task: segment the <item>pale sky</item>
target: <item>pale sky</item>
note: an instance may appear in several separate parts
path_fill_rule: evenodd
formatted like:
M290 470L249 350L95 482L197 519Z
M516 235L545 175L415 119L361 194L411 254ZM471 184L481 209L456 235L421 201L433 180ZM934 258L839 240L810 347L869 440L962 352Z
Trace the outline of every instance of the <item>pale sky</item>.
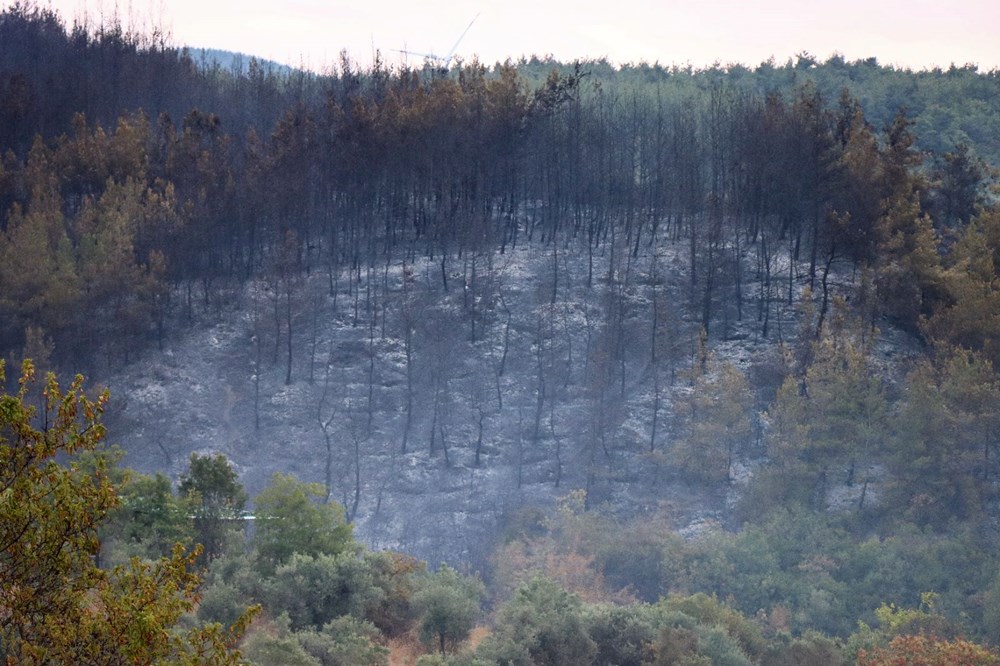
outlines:
M71 22L86 8L92 17L117 12L139 26L155 23L167 29L175 45L220 48L320 70L336 61L345 47L354 61L369 65L374 46L390 64L403 62L402 50L446 56L472 20L476 19L454 53L466 59L476 55L486 64L527 55L551 55L562 60L603 56L616 63L647 61L701 67L717 62L755 66L773 56L779 64L805 50L823 60L837 52L849 60L876 56L880 63L919 68L976 63L981 70L1000 69L1000 0L834 0L760 0L752 3L735 0L616 0L608 3L589 0L290 0L279 2L248 0L40 0ZM422 63L420 56L408 56L411 66Z

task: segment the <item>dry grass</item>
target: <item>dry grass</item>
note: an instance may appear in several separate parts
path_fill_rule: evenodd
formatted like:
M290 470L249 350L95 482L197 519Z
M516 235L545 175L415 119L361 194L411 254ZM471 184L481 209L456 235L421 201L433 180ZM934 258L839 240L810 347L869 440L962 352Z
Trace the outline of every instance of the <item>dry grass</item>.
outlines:
M387 645L390 650L389 659L389 666L414 666L420 657L429 653L427 648L419 639L415 629L400 636L389 640ZM482 626L476 626L471 632L468 640L462 649L473 651L477 648L484 638L490 634L489 628Z
M477 649L479 645L490 633L489 628L484 626L476 626L470 633L470 635L466 645L466 648L473 651Z
M414 666L418 658L427 653L427 649L419 639L415 631L411 631L389 640L387 645L390 650L389 659L389 666Z

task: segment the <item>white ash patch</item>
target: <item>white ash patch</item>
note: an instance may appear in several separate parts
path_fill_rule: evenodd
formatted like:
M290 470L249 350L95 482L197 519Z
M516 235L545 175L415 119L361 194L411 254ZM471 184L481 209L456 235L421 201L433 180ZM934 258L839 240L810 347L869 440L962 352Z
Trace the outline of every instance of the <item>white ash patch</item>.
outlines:
M717 534L723 531L722 524L715 518L706 516L697 518L685 526L677 530L677 533L686 540L691 541Z
M855 471L855 480L851 485L839 484L828 489L826 496L827 508L832 511L842 512L858 510L861 505L862 494L864 498L864 508L870 508L879 504L883 490L883 482L886 476L886 471L883 466L874 464L860 467ZM864 479L868 479L867 486Z
M128 399L130 403L137 403L145 406L154 405L158 406L164 403L167 397L167 390L162 384L156 383L151 383L143 385L137 385L129 389Z
M272 405L277 407L286 406L293 406L297 407L304 404L305 394L305 387L293 383L293 384L283 386L268 397L268 402Z

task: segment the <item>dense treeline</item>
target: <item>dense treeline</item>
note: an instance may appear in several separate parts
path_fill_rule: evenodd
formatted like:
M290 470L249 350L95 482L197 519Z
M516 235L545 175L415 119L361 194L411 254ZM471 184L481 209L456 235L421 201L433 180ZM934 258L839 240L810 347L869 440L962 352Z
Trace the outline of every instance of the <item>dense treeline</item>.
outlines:
M702 71L644 63L614 67L604 61L588 62L588 70L593 77L604 82L618 81L637 88L656 83L665 85L691 84L699 79L706 81L727 79L733 84L761 95L776 92L789 96L805 84L813 84L825 100L836 100L844 89L861 104L870 123L880 128L888 125L901 108L906 108L915 121L921 149L940 155L963 143L975 147L978 154L994 165L998 164L996 101L997 71L981 71L974 64L918 71L883 66L873 57L851 62L836 54L823 62L805 51L782 64L769 60L753 68L738 64L720 65ZM536 59L519 66L519 71L532 81L544 80L553 67L568 72L572 66Z
M225 109L228 123L242 132L248 125L263 130L272 127L281 108L300 98L319 97L319 89L310 85L316 78L303 73L290 74L267 63L255 60L235 71L221 69L213 63L203 63L169 43L170 37L159 29L139 33L124 26L117 15L93 17L69 29L57 14L32 2L16 2L4 8L0 26L0 146L21 156L30 148L36 134L48 141L70 130L75 114L83 114L93 123L112 128L123 111L133 113L143 108L154 118L163 112L178 120L194 108Z
M5 285L0 349L19 352L28 339L53 340L57 357L65 361L94 346L128 350L136 340L162 336L178 315L192 317L196 290L207 307L236 282L271 271L291 274L323 267L331 274L417 253L439 258L446 289L452 258L517 242L522 235L550 244L582 239L590 254L616 247L638 249L661 238L690 240L691 301L698 304L706 331L731 316L721 304L735 303L735 316L742 319L745 300L754 299L765 337L769 334L769 299L778 295L777 257L785 252L808 260L809 283L818 294L831 265L844 260L872 269L880 310L910 326L952 300L932 273L938 233L964 226L984 200L988 169L977 155L994 156L996 132L959 136L950 127L929 132L946 151L925 161L901 100L882 132L856 99L880 98L880 116L904 80L940 105L961 84L959 99L996 109L996 76L966 69L916 74L834 59L821 65L804 56L782 68L687 70L640 67L610 73L602 63L585 63L530 84L538 61L487 68L473 61L450 72L352 68L345 56L337 76L276 73L252 62L248 74L196 67L188 56L165 45L163 37L131 35L117 25L66 30L53 13L17 4L0 16L0 71L5 91L0 181ZM773 294L745 294L746 264ZM17 261L50 268L41 278Z

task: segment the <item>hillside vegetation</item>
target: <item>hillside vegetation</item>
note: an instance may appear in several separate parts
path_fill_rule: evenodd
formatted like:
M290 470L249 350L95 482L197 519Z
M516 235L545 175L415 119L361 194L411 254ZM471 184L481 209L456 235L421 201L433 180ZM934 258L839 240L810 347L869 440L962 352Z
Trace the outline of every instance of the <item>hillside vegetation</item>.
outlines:
M423 652L422 664L823 664L942 663L995 664L988 648L1000 633L1000 444L1000 216L995 165L1000 163L1000 78L968 67L913 72L835 58L698 70L589 62L462 63L447 71L355 67L345 55L335 74L322 76L250 63L229 69L200 64L156 35L128 35L115 22L87 31L32 5L15 5L0 14L0 355L64 373L85 371L112 388L108 422L123 451L102 449L73 468L106 492L71 549L99 556L100 566L158 561L179 578L188 564L200 572L162 617L231 658L216 622L234 624L233 645L259 602L264 609L241 642L253 663L379 664ZM43 409L0 412L0 447L15 450L29 422L46 432ZM85 590L103 578L83 567L69 599L89 619ZM66 640L2 621L2 640ZM6 589L19 589L17 552L11 545L0 562ZM9 405L45 402L8 376ZM172 550L175 543L205 548L195 560Z

